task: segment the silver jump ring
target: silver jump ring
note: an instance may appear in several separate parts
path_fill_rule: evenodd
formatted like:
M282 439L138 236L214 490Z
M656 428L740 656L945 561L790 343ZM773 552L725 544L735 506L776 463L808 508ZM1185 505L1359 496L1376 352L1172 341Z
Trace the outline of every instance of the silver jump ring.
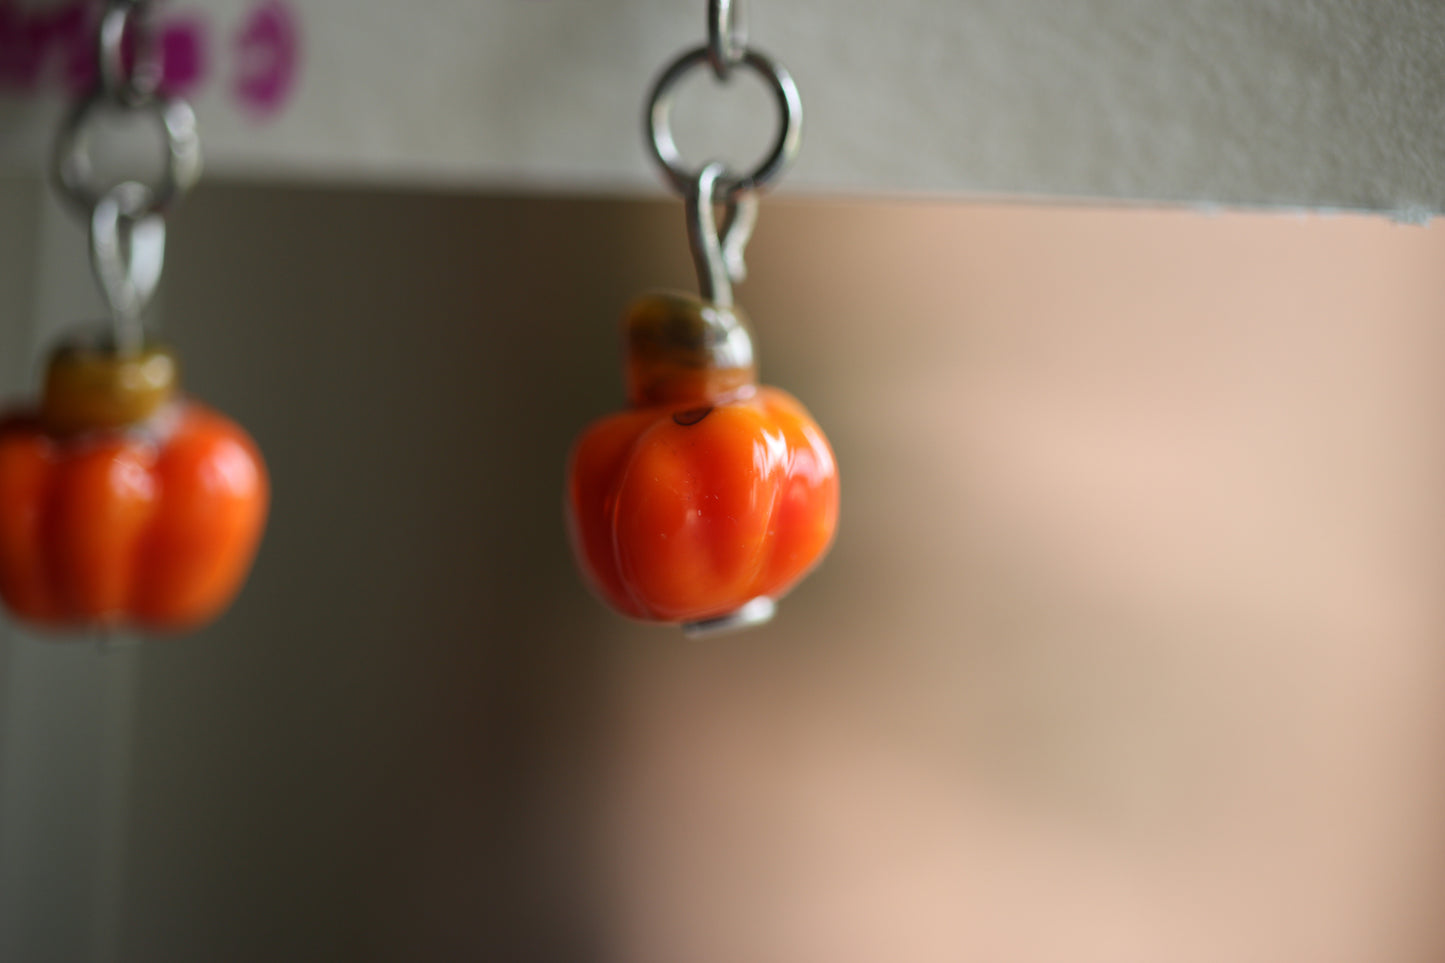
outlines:
M783 66L759 51L747 49L736 64L749 67L762 77L773 92L780 116L779 132L770 152L751 173L744 176L725 176L716 185L719 199L732 199L762 187L779 175L795 159L801 143L802 106L799 91L792 77ZM686 167L673 135L670 118L677 84L695 66L711 63L712 47L705 45L685 52L668 66L658 78L649 97L645 118L645 129L651 153L676 191L685 195L696 183L700 170Z
M146 213L163 212L195 184L201 173L202 157L194 112L184 100L154 97L134 108L152 113L161 124L165 141L165 165L159 183L147 185L152 195ZM57 140L53 162L53 173L60 192L87 218L111 188L93 183L94 167L90 154L90 127L96 111L116 103L99 86L72 110L63 124Z
M141 22L147 11L143 0L112 0L103 14L97 37L98 88L113 101L134 107L143 106L156 96L162 73L149 45L149 35ZM125 37L133 26L136 38L135 58L128 70L125 61Z
M747 52L747 32L745 20L739 12L742 0L709 0L708 31L709 64L719 80L728 80L732 68L742 61Z

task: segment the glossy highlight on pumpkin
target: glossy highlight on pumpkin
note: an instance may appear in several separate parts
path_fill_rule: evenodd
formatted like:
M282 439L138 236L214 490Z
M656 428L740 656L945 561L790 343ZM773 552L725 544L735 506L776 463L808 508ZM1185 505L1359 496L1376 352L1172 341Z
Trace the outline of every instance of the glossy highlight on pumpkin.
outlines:
M0 421L0 596L14 616L47 629L78 629L130 625L157 632L190 629L212 620L230 603L248 573L264 527L269 495L267 472L254 443L237 424L196 402L174 399L163 352L151 348L144 358L107 358L104 352L57 353L47 380L47 395L38 410L17 412Z
M567 505L574 551L594 590L621 613L644 620L691 623L723 616L758 598L781 598L819 562L833 542L840 494L836 463L827 439L802 404L782 390L756 385L751 347L742 313L681 295L662 294L645 297L628 314L630 409L596 422L577 440L570 462Z

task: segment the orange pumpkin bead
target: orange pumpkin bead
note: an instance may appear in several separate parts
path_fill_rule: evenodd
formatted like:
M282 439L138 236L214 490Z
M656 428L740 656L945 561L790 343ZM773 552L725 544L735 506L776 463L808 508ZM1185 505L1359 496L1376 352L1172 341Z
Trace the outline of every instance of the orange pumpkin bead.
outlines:
M779 599L819 562L832 543L838 514L839 480L833 453L821 430L801 404L780 389L757 386L750 339L742 313L682 295L659 294L645 297L629 311L626 324L630 410L600 420L582 434L571 456L567 505L574 552L595 591L620 612L636 618L664 622L697 623L723 618L759 601Z
M39 410L14 413L0 422L0 596L16 617L51 629L130 625L157 632L193 628L216 617L235 595L248 572L264 527L269 493L266 469L252 440L235 423L197 403L173 398L175 361L164 349L151 348L124 358L107 349L69 348L57 352L48 371L45 397Z

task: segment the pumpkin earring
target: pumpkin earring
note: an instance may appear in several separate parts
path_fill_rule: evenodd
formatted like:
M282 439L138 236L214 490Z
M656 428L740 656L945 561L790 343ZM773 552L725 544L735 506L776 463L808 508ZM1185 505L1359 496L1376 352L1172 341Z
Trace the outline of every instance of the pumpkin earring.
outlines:
M662 72L651 93L644 118L649 145L668 182L685 197L688 232L702 296L671 292L646 293L627 310L624 320L625 379L630 409L598 421L581 434L570 457L566 506L574 555L595 592L619 612L637 619L680 624L690 635L745 627L769 621L779 600L821 560L832 543L838 514L839 484L834 454L821 430L801 404L781 389L759 385L748 319L733 302L732 285L744 278L743 252L756 218L757 192L781 173L796 155L800 142L801 102L794 80L780 64L747 45L731 2L709 0L709 43L685 52ZM704 64L724 83L739 69L753 70L770 86L780 112L780 130L769 156L752 173L741 177L716 160L694 170L685 166L671 132L674 87L687 73Z
M112 317L106 329L65 340L50 357L38 406L11 412L0 422L0 595L14 617L47 629L109 629L127 625L154 631L190 629L213 619L231 600L248 572L264 526L268 496L267 474L255 445L240 426L178 393L177 356L147 337L142 317L161 274L167 213L200 176L201 153L191 106L159 92L156 65L148 55L144 0L109 0L99 22L96 86L70 111L57 141L54 173L60 194L89 222L90 260ZM105 113L157 122L165 138L165 170L152 184L130 179L106 188L96 184L89 144L94 123Z

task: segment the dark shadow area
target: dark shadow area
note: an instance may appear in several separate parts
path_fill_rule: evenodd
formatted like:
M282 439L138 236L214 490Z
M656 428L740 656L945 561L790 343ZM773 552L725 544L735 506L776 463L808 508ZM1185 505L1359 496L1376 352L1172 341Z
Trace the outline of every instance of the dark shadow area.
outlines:
M209 186L197 194L175 231L166 292L166 332L183 351L188 387L250 428L267 456L275 490L272 520L253 578L235 609L204 636L145 650L138 704L126 918L171 921L170 929L129 928L123 941L127 960L191 960L201 934L214 959L596 959L587 824L601 722L602 649L619 624L587 596L572 571L559 507L568 440L587 419L619 404L614 321L625 301L659 275L617 231L623 205L597 204L581 219L576 204ZM189 243L191 224L207 224L203 243Z

